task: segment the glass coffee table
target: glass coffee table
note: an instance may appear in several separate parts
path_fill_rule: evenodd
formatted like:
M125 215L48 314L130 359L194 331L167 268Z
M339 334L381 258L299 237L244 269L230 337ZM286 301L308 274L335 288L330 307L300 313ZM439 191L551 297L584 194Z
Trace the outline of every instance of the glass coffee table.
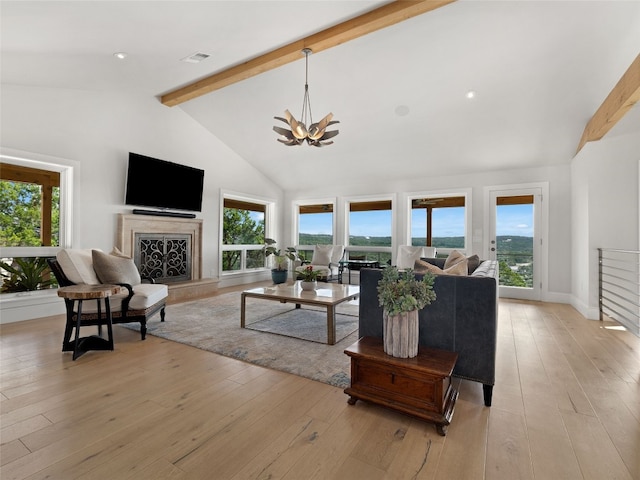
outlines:
M302 305L313 305L326 307L327 315L327 344L332 345L336 344L336 307L342 303L357 299L360 294L359 286L328 283L320 283L316 291L302 291L299 280L292 284L282 284L245 290L241 294L241 328L245 328L246 298L248 297L285 303L295 303L297 309Z

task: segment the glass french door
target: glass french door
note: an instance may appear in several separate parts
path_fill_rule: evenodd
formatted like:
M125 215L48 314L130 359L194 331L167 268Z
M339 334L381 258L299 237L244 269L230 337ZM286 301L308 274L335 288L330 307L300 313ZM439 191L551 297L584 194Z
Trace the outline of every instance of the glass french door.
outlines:
M542 189L537 187L499 190L492 190L490 196L491 213L490 220L489 257L499 262L500 274L499 293L501 297L534 300L541 300L541 249L542 239L540 234Z

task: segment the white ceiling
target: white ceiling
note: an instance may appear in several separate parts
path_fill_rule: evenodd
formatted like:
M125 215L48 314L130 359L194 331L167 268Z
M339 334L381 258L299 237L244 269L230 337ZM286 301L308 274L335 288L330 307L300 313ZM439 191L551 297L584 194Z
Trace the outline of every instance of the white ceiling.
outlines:
M174 107L183 110L284 189L299 189L310 182L323 184L384 183L405 178L570 163L587 122L640 51L640 1L505 1L462 0L309 57L309 88L314 121L333 111L340 131L333 145L321 148L285 146L276 141L274 116L282 116L286 108L299 117L304 90L304 56L295 62ZM374 1L60 1L0 1L2 83L88 90L122 90L155 97L387 3ZM608 133L607 137L640 132L640 109L637 105ZM198 51L212 55L198 65L178 61ZM112 56L117 50L129 53L121 62ZM464 98L469 89L478 92L474 100Z

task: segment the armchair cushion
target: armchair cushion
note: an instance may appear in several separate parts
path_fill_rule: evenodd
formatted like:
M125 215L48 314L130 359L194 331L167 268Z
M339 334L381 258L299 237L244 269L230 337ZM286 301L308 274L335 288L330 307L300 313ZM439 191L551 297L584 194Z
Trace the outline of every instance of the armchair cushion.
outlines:
M405 269L414 268L415 261L419 259L422 255L423 251L423 247L417 246L401 245L398 250L398 254L396 262L397 269Z
M345 249L344 245L333 245L332 253L331 258L331 262L332 266L337 266L339 262L342 258L344 254Z
M97 285L101 283L96 274L93 267L92 253L92 249L63 249L57 253L56 258L62 270L67 278L75 284L82 284Z
M328 266L331 262L334 245L316 245L313 254L311 262L312 265L324 265Z
M132 259L124 256L106 254L98 250L92 250L93 267L101 283L108 284L115 284L126 283L135 286L141 284L141 278L137 268Z
M155 284L141 283L135 286L134 293L129 302L128 311L143 311L156 304L165 300L168 295L168 289L167 285L161 284ZM122 311L122 303L128 296L128 290L124 287L119 294L110 297L110 302L111 310L114 314ZM97 302L85 302L83 306L83 313L97 313Z

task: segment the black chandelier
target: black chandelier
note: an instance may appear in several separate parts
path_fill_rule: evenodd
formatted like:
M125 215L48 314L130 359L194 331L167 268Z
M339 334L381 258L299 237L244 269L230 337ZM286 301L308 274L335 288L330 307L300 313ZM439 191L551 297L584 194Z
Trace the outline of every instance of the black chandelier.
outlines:
M310 145L318 147L333 144L333 141L326 141L336 136L339 132L338 130L330 131L325 130L330 125L340 122L336 120L332 120L334 114L330 113L317 123L314 123L312 118L308 86L308 55L313 52L308 47L301 51L305 56L305 90L300 121L297 121L289 111L285 109L285 117L273 117L289 125L290 129L274 126L273 130L284 138L276 139L280 142L288 146L301 145L305 140Z

